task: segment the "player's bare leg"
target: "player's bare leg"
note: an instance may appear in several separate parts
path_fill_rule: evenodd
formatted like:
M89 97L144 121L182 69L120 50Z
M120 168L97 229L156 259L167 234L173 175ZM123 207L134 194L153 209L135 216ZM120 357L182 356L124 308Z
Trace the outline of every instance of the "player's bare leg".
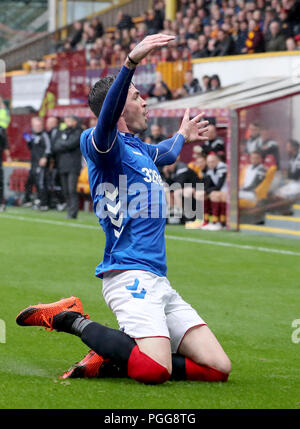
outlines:
M141 352L145 353L148 356L161 365L166 368L170 375L172 372L172 358L171 351L170 340L166 338L154 337L152 338L135 339L136 342Z
M218 370L225 374L229 375L231 368L231 362L213 333L206 325L195 327L187 332L182 341L178 350L178 353L190 359L198 365L204 365Z

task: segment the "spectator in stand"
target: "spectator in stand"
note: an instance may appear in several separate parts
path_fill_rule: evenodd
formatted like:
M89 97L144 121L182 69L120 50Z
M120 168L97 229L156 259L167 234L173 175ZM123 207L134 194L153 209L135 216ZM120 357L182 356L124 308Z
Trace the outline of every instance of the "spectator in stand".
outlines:
M150 140L149 139L149 143L153 144L157 144L164 140L168 139L167 138L162 132L161 126L158 124L154 124L156 123L152 124L150 128L151 134L148 136Z
M162 62L166 62L171 61L171 56L170 52L169 47L163 47L162 49L161 47L160 54L160 61Z
M58 170L58 161L53 149L55 139L59 131L59 121L57 117L48 117L46 121L46 131L49 137L51 145L51 155L49 161L48 175L47 179L49 196L49 204L50 208L56 207L57 211L62 211L66 208L66 204L62 189L60 178Z
M210 57L214 57L216 53L216 38L210 38L208 41L207 48L208 56Z
M264 52L264 38L263 34L259 28L259 24L253 19L250 19L249 23L248 32L248 36L245 45L246 45L244 49L241 51L244 53L255 53Z
M9 112L0 96L0 212L4 212L6 207L4 203L4 178L2 164L2 157L4 152L7 162L11 162L11 158L8 141L7 137L6 130L9 125L10 121L10 116Z
M300 49L298 48L296 43L294 39L295 38L289 37L290 38L286 39L286 50L288 51L292 51Z
M217 155L213 154L209 154L207 158L207 169L205 177L205 193L207 196L206 204L204 204L204 216L205 222L201 229L205 230L216 231L220 230L226 226L226 203L227 193L226 187L227 167L225 163L221 161ZM208 222L210 212L212 215L212 222Z
M189 70L185 72L185 78L183 86L175 92L175 98L185 97L189 95L193 95L202 92L202 89L197 78L194 78L193 73L193 72Z
M244 52L245 48L246 41L248 37L248 24L246 20L239 22L237 21L234 26L234 32L233 36L235 44L236 54L241 54Z
M203 26L203 33L206 37L208 41L209 40L211 35L211 25L209 24L207 24Z
M271 22L275 20L277 17L276 11L270 6L267 6L265 10L264 22L263 29L263 33L266 38L268 38L270 34L269 27Z
M47 186L47 172L48 162L51 152L51 143L48 134L44 131L43 120L39 117L33 117L31 121L32 133L25 133L24 138L31 153L31 165L28 178L25 187L25 193L23 203L23 207L30 207L33 205L31 200L32 192L32 187L35 186L37 191L37 198L34 202L34 207L42 211L47 211L49 208L49 198Z
M199 43L197 39L191 38L190 37L187 41L187 45L190 51L190 54L192 59L196 59L201 57L202 53L199 47Z
M203 58L208 57L207 42L207 38L204 34L200 34L198 37L198 40L199 54L198 58Z
M197 190L195 189L196 185L200 180L195 172L191 169L184 163L178 160L176 162L170 165L165 165L162 169L161 174L162 178L166 185L165 188L165 192L168 210L167 216L174 217L178 219L182 219L184 214L183 211L183 199L195 197ZM175 184L176 185L175 189L170 189L168 188ZM172 201L171 194L171 190L173 193L174 201Z
M226 157L225 143L222 137L218 136L215 122L215 118L208 118L209 122L208 129L207 133L208 141L204 142L202 146L202 149L205 155L209 155L211 153L217 154L219 158L223 161L225 161Z
M126 14L125 14L121 11L120 10L117 14L116 25L116 27L120 30L128 29L129 31L133 26L134 28L134 24L130 15Z
M224 56L231 55L235 54L235 47L234 42L232 36L222 29L219 29L217 38L217 42L214 53L215 53L215 56Z
M75 21L73 25L74 29L74 31L70 41L70 45L72 48L76 47L76 46L81 40L83 32L83 26L82 22L78 21Z
M102 37L104 33L104 30L103 25L99 18L100 17L93 17L91 21L91 26L94 30L95 34L95 37L98 38Z
M161 73L157 72L156 75L156 80L154 84L152 84L148 92L148 96L157 98L158 101L163 101L170 100L173 98L171 92L166 83L162 80L162 76Z
M281 30L285 37L290 38L288 37L293 37L294 32L293 29L294 25L293 24L289 19L288 15L288 11L285 9L281 9L279 15L281 26Z
M147 28L147 34L149 35L158 33L163 29L164 15L164 10L159 3L156 3L154 9L150 9L146 11L144 15L146 19L145 21Z
M259 122L255 121L254 121L249 124L248 131L249 138L246 140L244 148L246 153L249 154L254 151L260 151L261 141L260 130L260 126Z
M197 30L196 24L190 23L188 27L188 30L185 37L186 37L187 41L189 39L197 39L197 38L199 34Z
M250 155L250 164L246 166L241 172L241 180L239 194L239 199L249 201L252 203L257 203L257 197L255 191L258 186L265 178L266 174L266 170L263 164L263 158L261 152L257 151L253 151ZM240 201L241 206L242 208L245 204Z
M81 162L82 158L80 148L80 137L82 130L79 124L78 118L74 116L67 116L64 121L67 127L63 130L58 132L54 140L53 151L57 158L58 167L63 191L67 205L68 219L76 219L78 214L79 206L77 190L77 184L81 169Z
M288 21L292 23L293 25L293 30L295 35L299 34L300 32L300 5L299 1L293 0L282 0L282 5L285 10L287 10L288 16Z
M272 138L272 133L268 126L261 126L260 128L260 132L261 142L259 146L259 150L262 155L263 159L265 159L268 155L272 155L275 161L278 170L280 167L280 159L279 146L277 142Z
M277 21L272 21L270 25L270 38L267 40L266 45L266 51L269 52L282 51L286 49L286 38L284 34L281 31L280 23Z
M287 151L289 156L288 175L287 174L288 179L287 183L279 188L275 193L276 196L281 199L288 200L292 202L296 201L300 196L300 144L297 140L290 139L287 144Z
M221 88L221 84L220 79L218 75L214 75L210 77L209 84L209 90L212 91L217 90Z
M125 51L120 44L115 44L113 47L113 52L111 58L111 65L115 67L116 66L121 66L124 62L126 57L126 53Z
M269 128L261 125L255 121L250 123L248 128L249 138L246 142L245 149L246 153L250 154L253 152L257 152L261 153L262 157L265 158L268 154L273 156L278 169L279 167L280 159L279 148L278 143L271 138L271 134Z
M122 36L122 40L121 44L123 49L128 50L129 50L129 47L132 40L130 34L130 29L129 29L126 28L121 31ZM112 43L113 42L113 38L112 37L111 41L112 39ZM132 28L134 28L133 26Z
M98 60L94 58L90 59L89 63L89 67L92 69L95 69L100 68L100 64Z
M210 79L211 78L207 75L204 75L202 78L202 92L206 92L210 91L209 85Z
M262 11L259 9L255 9L252 14L252 18L255 20L258 25L260 30L263 31L264 27L264 23Z
M194 171L198 176L201 180L203 178L207 168L206 163L206 156L203 151L202 147L199 145L194 145L192 155L192 159L193 160L188 163L188 167Z

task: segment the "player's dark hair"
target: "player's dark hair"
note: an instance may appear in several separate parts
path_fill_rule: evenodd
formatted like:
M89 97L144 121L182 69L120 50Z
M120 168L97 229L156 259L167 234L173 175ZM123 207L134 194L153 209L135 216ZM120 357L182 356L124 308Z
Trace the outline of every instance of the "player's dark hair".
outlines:
M90 90L88 97L88 103L90 108L97 118L99 116L101 109L108 91L114 81L116 77L111 75L102 78L96 82L92 88Z

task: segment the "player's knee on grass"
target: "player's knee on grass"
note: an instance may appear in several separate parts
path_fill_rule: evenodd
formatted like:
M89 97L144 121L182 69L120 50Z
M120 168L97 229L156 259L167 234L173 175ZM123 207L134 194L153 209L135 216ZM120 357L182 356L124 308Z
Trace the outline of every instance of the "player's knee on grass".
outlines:
M135 346L130 355L128 362L128 376L142 383L149 384L162 384L170 378L170 374L166 367L163 366L144 353L140 351L138 346Z
M215 356L210 359L209 358L207 362L207 366L208 366L228 376L230 376L229 375L231 371L231 363L229 359L225 354L224 356L220 357Z
M216 363L213 367L219 371L220 371L225 374L229 375L231 371L231 363L229 359L230 358L225 357L220 360L216 362Z

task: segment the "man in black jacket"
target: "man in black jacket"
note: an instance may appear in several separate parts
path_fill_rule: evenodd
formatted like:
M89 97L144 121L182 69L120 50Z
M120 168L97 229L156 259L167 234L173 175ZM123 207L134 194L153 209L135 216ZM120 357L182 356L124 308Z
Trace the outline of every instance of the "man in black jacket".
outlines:
M78 200L78 196L76 188L81 169L81 160L82 160L80 148L80 137L82 130L79 125L78 120L75 116L67 116L64 121L67 127L65 130L58 132L55 138L53 146L53 151L56 156L57 160L58 169L60 176L63 191L67 204L68 218L76 219L79 207Z
M223 138L217 135L217 129L215 123L215 119L211 118L208 126L208 130L207 135L209 140L203 143L202 148L205 155L207 156L211 153L215 153L222 161L225 161L226 157L226 153L225 144Z
M57 156L53 152L53 147L55 139L59 131L59 121L57 117L53 117L49 116L46 121L46 130L50 139L51 143L51 156L49 161L48 180L48 187L50 203L50 208L55 208L59 211L65 210L66 206L59 175L58 168Z
M48 162L51 151L51 143L48 134L44 131L43 120L39 117L33 117L31 121L32 133L25 133L24 138L31 153L31 166L25 189L25 194L23 204L23 206L28 207L32 205L31 197L32 191L32 187L35 186L37 190L37 198L35 201L35 208L44 211L48 211L48 200L47 177L47 172Z

